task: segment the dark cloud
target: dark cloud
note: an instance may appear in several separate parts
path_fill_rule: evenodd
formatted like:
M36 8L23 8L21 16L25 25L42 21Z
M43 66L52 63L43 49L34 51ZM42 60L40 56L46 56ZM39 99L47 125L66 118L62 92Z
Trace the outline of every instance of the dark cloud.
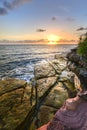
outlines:
M8 40L0 40L0 43L46 43L48 41L45 39L39 39L37 40L20 40L16 41Z
M1 8L0 6L0 15L6 15L8 13L6 9L5 8Z
M6 13L10 10L12 10L16 8L16 7L20 6L25 3L32 1L33 0L15 0L7 1L9 0L5 0L1 1L3 7L0 7L0 15L8 14Z
M86 28L82 27L79 28L75 31L82 31L87 30L87 26Z
M43 29L38 29L35 31L40 32L45 32L47 30Z
M16 41L21 43L23 42L26 43L35 43L46 42L46 40L44 39L41 39L37 40L28 40L20 41Z
M76 21L75 20L75 18L69 17L65 19L70 22Z
M44 39L41 39L37 40L31 40L28 42L33 43L41 43L46 42L48 41Z
M55 21L57 19L54 15L54 17L52 17L52 20Z
M5 2L3 4L5 8L10 10L14 9L15 5L14 4L7 1L3 1Z
M64 39L61 39L58 41L63 43L64 42L70 43L71 42L77 42L74 40L70 40Z
M10 10L15 8L27 2L30 2L32 0L14 0L11 2L9 2L6 0L3 2L4 7L8 8L6 9L10 9Z

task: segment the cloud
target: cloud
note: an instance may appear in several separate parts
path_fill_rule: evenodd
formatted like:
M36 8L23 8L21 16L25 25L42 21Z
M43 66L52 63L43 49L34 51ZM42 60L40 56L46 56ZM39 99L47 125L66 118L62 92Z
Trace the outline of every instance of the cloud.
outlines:
M0 43L46 43L48 41L45 39L39 39L37 40L16 40L18 41L14 40L16 41L12 40L0 40Z
M38 29L35 31L40 32L45 32L47 30L43 29Z
M70 22L76 21L75 20L75 18L69 17L65 19Z
M70 40L64 39L60 39L59 42L65 43L64 42L69 43L72 42L70 43L75 42L77 41L75 40Z
M87 30L87 26L86 28L82 27L79 28L75 31L82 31Z
M6 0L3 2L4 7L8 8L6 9L10 9L10 10L15 8L27 2L30 2L32 0L14 0L11 2L9 2Z
M65 6L61 5L63 6L59 6L58 8L63 11L68 13L69 12L70 12L69 8Z
M27 3L28 2L33 1L31 0L15 0L7 1L9 0L5 0L1 1L1 3L3 7L0 7L0 15L8 14L6 13L10 10L12 10L22 5L23 4Z
M58 18L54 16L53 16L52 19L52 21L54 21Z
M28 40L28 42L33 43L44 43L48 41L45 39L40 39L38 40Z
M1 8L0 6L0 15L4 15L8 13L6 9L5 8Z

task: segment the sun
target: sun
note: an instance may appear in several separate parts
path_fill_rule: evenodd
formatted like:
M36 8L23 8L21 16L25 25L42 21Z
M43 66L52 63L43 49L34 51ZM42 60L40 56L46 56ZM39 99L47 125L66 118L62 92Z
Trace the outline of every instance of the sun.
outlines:
M48 44L58 44L58 42L60 39L60 37L56 35L50 35L46 38L48 39Z

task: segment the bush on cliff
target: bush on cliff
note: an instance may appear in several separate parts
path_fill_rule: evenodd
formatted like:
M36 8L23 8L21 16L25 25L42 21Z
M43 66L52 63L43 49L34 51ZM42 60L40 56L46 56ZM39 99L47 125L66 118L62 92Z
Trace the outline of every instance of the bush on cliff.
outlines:
M83 40L81 37L78 45L78 52L79 54L87 59L87 35Z

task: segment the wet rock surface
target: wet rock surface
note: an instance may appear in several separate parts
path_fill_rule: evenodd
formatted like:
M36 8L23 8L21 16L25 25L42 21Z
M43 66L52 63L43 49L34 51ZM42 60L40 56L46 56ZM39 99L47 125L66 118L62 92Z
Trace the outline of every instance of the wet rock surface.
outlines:
M0 81L0 130L14 130L18 125L19 124L24 120L27 115L30 108L29 102L26 98L25 100L24 97L26 86L26 82L22 80L12 79L8 79Z

